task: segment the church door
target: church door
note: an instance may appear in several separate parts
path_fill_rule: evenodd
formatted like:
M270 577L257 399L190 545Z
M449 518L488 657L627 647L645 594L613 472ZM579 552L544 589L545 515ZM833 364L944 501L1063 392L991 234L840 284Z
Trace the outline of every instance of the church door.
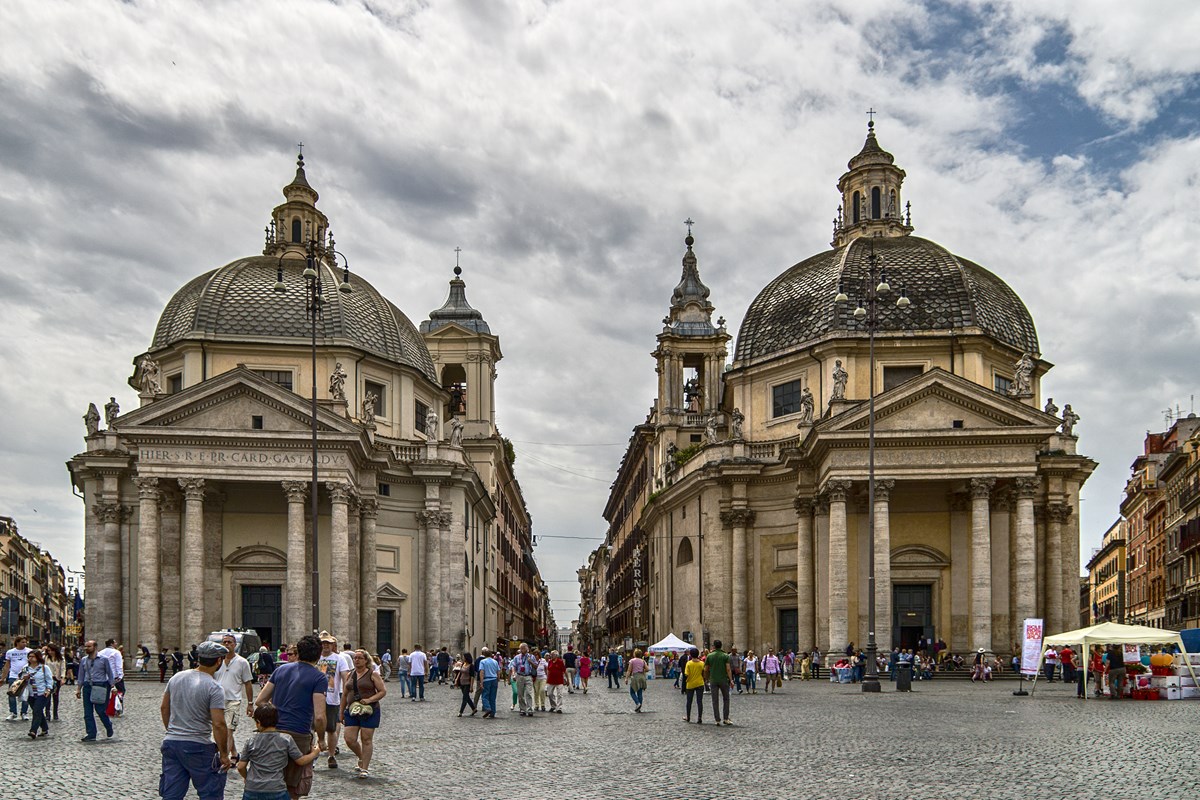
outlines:
M375 652L382 654L385 649L394 647L394 632L395 612L391 610L377 610L377 623Z
M893 586L893 631L892 640L894 645L903 649L916 649L920 638L932 639L934 635L932 620L932 584L899 584Z
M779 609L778 651L780 655L790 651L796 652L799 645L798 638L798 609Z
M255 630L263 643L276 648L281 642L282 631L281 618L281 585L243 585L242 590L242 628Z

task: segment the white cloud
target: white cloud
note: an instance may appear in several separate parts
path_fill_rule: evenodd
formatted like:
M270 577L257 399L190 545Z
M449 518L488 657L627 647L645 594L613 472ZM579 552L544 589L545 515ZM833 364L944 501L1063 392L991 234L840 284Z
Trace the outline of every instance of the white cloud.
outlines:
M733 331L756 291L784 268L827 246L837 178L862 142L867 107L879 108L880 139L905 169L918 232L999 273L1021 293L1035 316L1046 357L1057 363L1046 388L1083 414L1081 449L1103 462L1085 495L1084 536L1098 537L1111 517L1143 428L1161 424L1159 409L1195 390L1188 349L1197 325L1193 202L1200 143L1183 131L1160 141L1131 139L1138 157L1121 172L1094 155L1065 151L1049 164L1028 156L1012 127L1025 87L1059 83L1122 125L1144 125L1179 92L1194 91L1199 56L1179 32L1197 25L1192 3L1151 14L1136 4L991 4L990 22L950 37L965 52L941 59L943 8L885 1L737 6L717 2L392 4L264 2L218 5L208 14L180 5L96 4L86 17L68 6L28 0L5 7L12 35L0 53L0 248L10 259L0 283L0 309L14 334L2 351L0 488L21 525L73 565L81 560L81 513L61 464L81 447L83 409L114 394L129 408L137 401L124 383L167 298L192 276L260 248L259 232L291 173L292 142L306 141L310 176L353 267L418 321L444 300L454 246L461 244L469 296L502 338L498 416L504 433L521 442L624 442L653 400L653 340L679 274L684 217L695 217L701 273ZM518 467L539 534L600 535L607 483L558 471L536 459L602 478L613 476L623 448L520 445ZM539 550L548 578L570 579L589 543L543 538ZM1065 41L1062 60L1036 61L1049 36ZM571 584L552 584L557 601L575 595Z

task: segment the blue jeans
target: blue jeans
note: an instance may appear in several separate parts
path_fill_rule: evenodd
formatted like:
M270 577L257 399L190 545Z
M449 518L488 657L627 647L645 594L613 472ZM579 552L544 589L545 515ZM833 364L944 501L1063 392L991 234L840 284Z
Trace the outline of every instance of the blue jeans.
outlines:
M634 703L639 706L643 704L643 689L635 689L630 686L629 693Z
M102 703L92 703L91 698L92 684L84 684L81 691L81 695L85 713L85 725L87 737L94 740L97 736L97 731L95 715L98 714L108 736L113 736L113 727L106 710L107 700ZM104 686L106 693L111 691L110 684L99 684L95 686Z
M410 675L410 696L414 699L419 697L422 701L424 697L425 675Z
M754 670L750 670L745 673L747 690L756 690L756 682L757 672Z
M497 694L498 680L484 680L482 686L482 699L483 710L487 713L495 714L496 709L496 698Z
M619 672L609 671L606 673L608 681L608 688L620 688L621 677Z
M290 795L285 789L278 792L264 792L243 790L242 800L290 800Z
M401 697L402 698L406 697L410 692L410 681L408 671L397 671L397 679L400 685Z
M222 771L215 744L169 740L164 740L161 746L162 764L159 793L163 800L183 800L188 791L190 785L194 785L200 800L223 800L227 773Z
M17 697L9 695L8 702L10 714L17 714ZM29 709L29 705L28 701L23 699L20 705L20 712L22 715L26 715ZM7 686L15 683L17 679L9 676L6 681Z

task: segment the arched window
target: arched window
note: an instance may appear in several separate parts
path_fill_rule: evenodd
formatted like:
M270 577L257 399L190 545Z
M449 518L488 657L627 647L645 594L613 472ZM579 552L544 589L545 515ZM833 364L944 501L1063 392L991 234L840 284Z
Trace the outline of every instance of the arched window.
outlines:
M292 220L291 229L292 227L291 236L291 241L295 243L301 242L302 231L300 219L297 217Z
M684 536L678 547L676 561L676 566L681 566L693 562L693 549L689 538Z
M861 197L860 194L857 191L853 193L852 200L852 220L855 225L860 221Z
M881 191L879 187L873 187L871 191L871 219L878 219L882 217L881 200Z

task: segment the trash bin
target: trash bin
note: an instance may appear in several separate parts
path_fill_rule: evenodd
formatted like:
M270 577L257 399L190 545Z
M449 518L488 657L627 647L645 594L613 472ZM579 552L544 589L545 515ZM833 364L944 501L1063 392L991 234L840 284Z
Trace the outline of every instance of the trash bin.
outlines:
M896 665L896 691L901 692L910 692L912 681L912 662L901 662Z

